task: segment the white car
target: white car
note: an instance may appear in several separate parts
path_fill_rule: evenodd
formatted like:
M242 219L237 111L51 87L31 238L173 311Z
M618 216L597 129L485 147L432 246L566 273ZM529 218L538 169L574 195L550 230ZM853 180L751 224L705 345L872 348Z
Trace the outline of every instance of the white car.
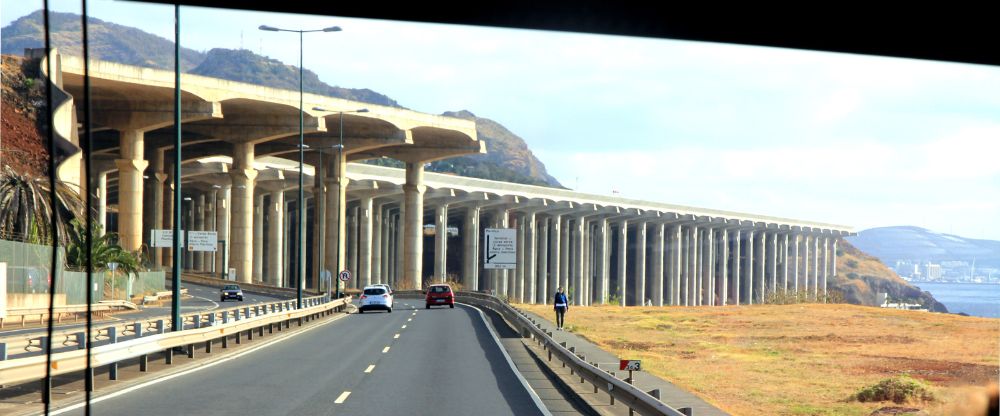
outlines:
M370 286L380 286L386 288L386 289L390 295L390 297L393 293L392 289L391 288L388 284L374 284Z
M364 313L365 310L385 310L390 313L392 312L393 301L393 297L389 290L383 285L374 285L370 286L366 286L364 289L360 299L359 313Z

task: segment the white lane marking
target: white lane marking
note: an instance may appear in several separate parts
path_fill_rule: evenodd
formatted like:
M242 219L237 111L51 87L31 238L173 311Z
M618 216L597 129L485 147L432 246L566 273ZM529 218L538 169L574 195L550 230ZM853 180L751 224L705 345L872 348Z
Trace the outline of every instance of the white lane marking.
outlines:
M398 333L394 335L394 339L398 339L400 337L400 333L399 335Z
M371 373L372 371L375 367L375 365L369 365L367 369L363 372L367 373Z
M348 396L352 393L348 391L344 391L335 401L335 404L341 404L345 402L348 397Z
M412 318L408 318L410 319L407 319L407 323L408 322L412 321Z
M386 353L390 350L390 346L386 346L382 351L382 353Z
M210 308L204 309L207 310L213 310L219 308L220 306L218 303L210 299L198 296L191 296L195 298L204 300L209 302L213 304L214 306Z
M347 314L343 314L332 319L297 331L285 336L266 343L255 346L247 350L228 357L183 371L152 380L141 384L92 399L91 404L97 403L153 385L178 377L199 371L238 358L256 351L279 343L337 321L347 316ZM81 408L85 406L85 402L81 402L61 409L54 410L49 414L57 415Z
M405 329L407 326L408 325L403 325L401 328L401 329Z
M504 356L512 371L529 394L536 406L545 416L552 416L550 411L544 405L540 398L516 367L508 353L503 346L495 330L492 325L488 323L485 313L479 308L472 305L457 302L455 303L472 308L479 311L481 319L487 328L503 356Z

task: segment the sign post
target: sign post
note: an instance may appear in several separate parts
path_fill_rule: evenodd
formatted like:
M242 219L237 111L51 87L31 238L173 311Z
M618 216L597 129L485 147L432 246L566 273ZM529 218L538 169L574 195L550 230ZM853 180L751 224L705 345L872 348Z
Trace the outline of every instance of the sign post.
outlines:
M107 265L108 269L112 272L112 276L111 281L112 285L111 296L112 300L115 300L115 272L119 264L116 262L108 262Z
M484 235L484 260L483 264L485 269L514 269L516 266L516 229L504 229L486 228Z
M346 287L346 282L350 280L351 276L351 275L350 271L345 269L341 271L338 275L337 288L337 298L341 297L340 296L340 283L341 281L345 282L345 289Z
M641 360L620 360L620 370L625 370L629 371L628 383L633 385L633 371L641 371Z

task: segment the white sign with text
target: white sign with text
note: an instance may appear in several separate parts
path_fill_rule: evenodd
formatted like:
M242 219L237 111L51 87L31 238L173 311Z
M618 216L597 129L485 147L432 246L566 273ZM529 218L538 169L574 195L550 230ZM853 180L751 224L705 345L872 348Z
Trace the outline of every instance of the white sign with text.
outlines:
M514 269L516 266L516 229L504 229L486 228L484 235L484 260L483 264L485 269Z
M160 247L173 248L173 230L161 229L152 229L150 237L150 247ZM184 247L184 237L185 233L181 229L180 236L180 247Z
M204 251L213 252L217 251L218 241L218 235L216 231L188 231L188 237L189 251Z

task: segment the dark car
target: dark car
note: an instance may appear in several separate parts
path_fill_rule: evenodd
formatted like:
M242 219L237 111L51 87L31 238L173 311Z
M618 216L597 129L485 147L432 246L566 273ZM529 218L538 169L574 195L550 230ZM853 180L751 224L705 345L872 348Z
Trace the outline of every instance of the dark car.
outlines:
M230 284L223 287L220 292L220 301L224 302L228 299L238 299L239 301L243 301L243 295L242 291L238 285L234 284Z
M447 305L454 309L455 300L454 293L449 285L446 284L430 285L426 291L425 306L428 310L433 305L440 305L442 306Z

